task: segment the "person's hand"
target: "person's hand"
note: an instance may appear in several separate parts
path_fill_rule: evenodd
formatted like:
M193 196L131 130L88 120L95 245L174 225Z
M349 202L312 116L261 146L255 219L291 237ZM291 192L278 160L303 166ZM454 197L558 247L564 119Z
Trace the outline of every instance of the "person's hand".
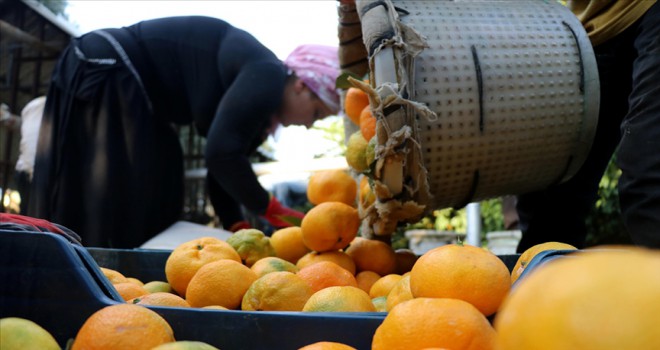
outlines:
M298 211L288 208L283 205L273 196L271 196L270 202L265 214L263 216L271 225L277 228L294 226L292 222L291 224L291 219L302 219L304 216L304 214Z

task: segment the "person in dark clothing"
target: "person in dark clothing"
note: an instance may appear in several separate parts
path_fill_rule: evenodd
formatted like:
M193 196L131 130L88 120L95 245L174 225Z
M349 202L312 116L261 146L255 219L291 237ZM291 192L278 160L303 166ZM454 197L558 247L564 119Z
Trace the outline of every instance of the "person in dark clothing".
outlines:
M140 22L131 26L93 31L75 39L63 53L53 73L42 123L34 172L34 186L29 215L61 224L79 233L85 246L114 247L136 247L174 223L182 214L183 196L183 154L174 125L192 124L207 140L205 158L214 206L224 228L234 230L245 227L241 205L276 227L289 226L282 216L302 217L302 213L290 209L281 204L260 185L248 158L278 125L312 125L314 121L338 113L339 97L335 88L335 81L339 73L337 48L317 45L301 45L283 62L251 35L219 19L200 16L162 18Z
M567 4L582 22L594 47L598 67L601 93L599 119L596 134L587 160L575 176L566 182L545 190L518 196L517 207L520 228L523 234L517 249L519 253L536 244L551 241L560 241L583 249L587 233L585 220L596 199L599 182L615 150L617 163L622 171L618 186L623 220L634 244L660 249L660 83L660 4L655 1L640 0L628 1L603 1L569 0Z

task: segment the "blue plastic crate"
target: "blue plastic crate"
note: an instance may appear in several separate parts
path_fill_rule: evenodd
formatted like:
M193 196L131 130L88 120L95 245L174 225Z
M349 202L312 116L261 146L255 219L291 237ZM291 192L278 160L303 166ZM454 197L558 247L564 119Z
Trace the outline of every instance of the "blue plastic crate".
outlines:
M63 348L69 339L74 338L78 330L90 315L103 307L124 302L100 270L99 266L110 268L145 282L156 280L166 281L164 269L165 263L171 251L163 250L87 248L71 244L59 235L47 233L0 231L0 291L0 317L16 316L31 319L52 333ZM224 350L239 349L295 349L319 341L335 341L344 343L359 349L370 349L373 334L384 318L385 313L312 313L290 312L250 312L246 311L176 308L148 306L166 319L172 326L176 340L194 340L206 342ZM499 256L511 270L519 255Z
M576 250L548 250L540 252L533 257L520 275L518 279L513 286L514 288L519 282L523 280L535 270L551 261L558 259L562 259L570 256L570 254L576 252Z
M122 250L108 250L75 246L56 234L0 231L0 304L0 317L23 317L34 321L49 331L63 347L70 338L74 338L78 330L90 315L105 306L121 303L122 299L103 276L98 265L115 269L129 276L145 280L164 280L164 263L170 251ZM162 316L171 324L176 340L194 340L206 342L224 350L237 349L295 349L321 340L342 342L360 349L370 349L372 336L384 317L384 313L312 313L290 312L257 312L175 308L148 306Z

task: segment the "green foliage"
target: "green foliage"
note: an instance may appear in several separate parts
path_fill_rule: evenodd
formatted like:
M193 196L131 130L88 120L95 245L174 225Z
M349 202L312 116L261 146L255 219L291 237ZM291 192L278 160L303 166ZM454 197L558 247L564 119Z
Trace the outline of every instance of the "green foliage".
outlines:
M599 184L598 197L599 197L586 220L587 230L587 240L586 245L590 246L606 244L631 244L630 238L625 228L620 214L619 199L617 185L621 172L615 163L615 158L613 157L608 166L604 175Z
M405 226L405 230L416 229L430 229L438 231L452 231L464 235L467 231L467 215L466 208L454 209L452 207L433 211L432 215L422 218L419 222ZM499 231L504 230L504 220L502 212L502 201L500 197L486 200L480 202L480 209L482 222L481 239L484 240L486 232Z
M349 77L360 80L364 80L365 78L364 77L360 77L354 73L346 72L347 73L342 73L336 80L336 88L339 89L346 90L351 87L352 87L352 85L348 80Z
M407 238L406 236L405 238L405 230L404 230L400 228L396 230L392 236L391 245L394 250L399 249L404 249L409 248L409 242Z
M619 200L617 185L621 173L613 158L600 182L598 192L598 198L594 206L586 219L587 233L586 245L591 246L607 244L628 244L632 243L623 223L620 213ZM425 217L417 223L406 226L405 229L424 229L447 230L464 233L466 218L465 209L456 210L452 208L434 211L432 215ZM482 240L484 240L485 233L504 230L504 219L502 213L502 198L495 198L480 202L482 221ZM559 222L562 218L558 217Z
M419 222L405 226L406 230L417 229L430 229L438 231L451 231L459 233L466 233L467 225L467 217L465 208L458 209L450 208L444 208L446 209L433 210L432 215L422 218Z
M323 133L323 137L328 140L332 141L334 146L328 149L321 154L315 155L316 158L340 156L345 155L346 149L343 119L338 116L334 116L326 118L315 123L312 127L312 129L319 130Z
M501 231L505 229L504 224L504 220L502 206L502 198L493 198L480 202L480 208L482 220L482 241L486 233L496 231Z

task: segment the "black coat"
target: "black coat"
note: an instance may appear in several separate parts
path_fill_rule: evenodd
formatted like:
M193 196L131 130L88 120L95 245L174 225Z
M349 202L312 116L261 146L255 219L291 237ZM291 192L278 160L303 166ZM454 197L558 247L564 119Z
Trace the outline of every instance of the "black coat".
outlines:
M210 180L214 182L218 215L228 225L241 218L239 203L257 213L263 213L268 205L268 194L258 182L248 158L265 139L272 117L280 107L287 75L285 66L275 55L249 34L219 19L194 16L165 18L141 22L124 28L95 31L74 39L62 56L54 72L43 118L35 168L33 195L29 215L46 219L65 226L80 234L86 246L117 247L136 247L180 218L183 200L183 171L182 150L172 125L193 124L207 139L205 155Z

